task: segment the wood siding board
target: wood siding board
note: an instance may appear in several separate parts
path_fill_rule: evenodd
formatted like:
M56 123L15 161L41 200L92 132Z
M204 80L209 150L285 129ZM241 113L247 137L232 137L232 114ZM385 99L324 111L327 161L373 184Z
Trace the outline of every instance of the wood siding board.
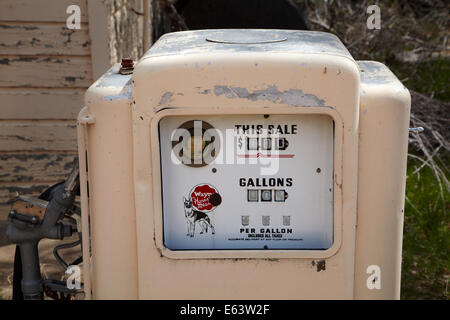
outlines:
M12 185L16 182L54 181L58 180L62 181L66 179L72 169L76 153L9 153L5 154L0 154L0 182L10 182Z
M84 57L82 56L47 57L37 56L0 56L0 87L89 87L92 82L92 71L91 60L89 56Z
M3 223L8 219L8 215L11 209L11 205L5 204L0 204L0 224L2 220L3 222ZM0 247L2 244L1 239L2 237L5 238L5 235L0 235ZM2 232L1 227L1 223L0 226L0 232ZM5 224L4 226L6 227ZM5 230L4 228L3 231Z
M150 23L145 21L144 14L151 9L144 10L145 4L150 5L142 0L121 0L109 1L87 0L88 4L89 31L92 43L91 47L94 79L98 79L112 64L119 62L123 58L129 57L135 59L140 58L144 52L144 26L150 27Z
M91 41L93 75L94 79L98 78L109 69L111 65L115 62L112 56L112 46L111 39L113 30L113 27L109 11L111 9L112 3L109 1L87 0L87 2L89 13L89 30Z
M13 121L9 122L2 121L0 124L0 150L5 151L18 151L22 150L35 151L73 151L77 150L76 133L76 122L53 122L35 121L17 122Z
M53 182L34 183L24 184L16 184L0 185L0 205L6 206L11 205L14 200L20 195L31 196L38 196L46 189L50 186L61 181L55 181Z
M144 5L142 0L129 0L125 1L114 1L109 14L113 26L112 30L111 46L113 46L113 61L120 61L121 58L132 58L136 60L142 56L144 52L144 16L136 14L136 12L144 13Z
M66 12L68 6L73 5L78 5L80 8L81 18L81 22L87 22L87 9L86 0L0 0L0 21L38 21L61 22L65 22L69 16Z
M67 28L65 24L61 23L55 24L25 23L10 23L0 22L0 54L7 55L90 55L90 40L88 27L85 23L80 30L72 30Z
M84 97L85 89L65 90L55 90L42 88L33 90L22 89L18 90L6 89L0 90L0 119L76 119L79 112L84 105Z

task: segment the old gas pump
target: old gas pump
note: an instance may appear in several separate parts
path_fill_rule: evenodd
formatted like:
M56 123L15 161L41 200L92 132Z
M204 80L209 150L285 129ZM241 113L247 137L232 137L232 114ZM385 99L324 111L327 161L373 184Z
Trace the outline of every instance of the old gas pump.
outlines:
M304 31L230 29L178 32L165 35L134 65L129 61L122 66L116 65L91 86L86 94L86 106L78 117L79 163L83 252L83 278L85 297L89 299L399 299L403 217L410 97L409 92L384 64L368 61L355 61L340 40L332 34Z
M136 64L132 75L122 75L117 65L91 86L86 95L86 108L80 113L80 156L87 149L90 224L92 255L88 268L92 298L160 298L179 299L244 298L250 299L399 298L403 212L410 99L409 92L382 63L355 60L335 35L319 32L268 30L204 30L166 34Z

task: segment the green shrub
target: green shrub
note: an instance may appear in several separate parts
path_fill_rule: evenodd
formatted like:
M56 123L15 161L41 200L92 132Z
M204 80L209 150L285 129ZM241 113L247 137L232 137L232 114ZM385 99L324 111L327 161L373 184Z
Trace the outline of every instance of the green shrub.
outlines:
M431 168L425 167L417 174L412 174L420 164L417 160L411 159L408 162L408 175L406 193L403 252L402 275L402 288L401 295L402 299L449 299L448 288L450 260L450 238L448 234L449 223L448 216L448 203L449 191L444 187L443 195Z

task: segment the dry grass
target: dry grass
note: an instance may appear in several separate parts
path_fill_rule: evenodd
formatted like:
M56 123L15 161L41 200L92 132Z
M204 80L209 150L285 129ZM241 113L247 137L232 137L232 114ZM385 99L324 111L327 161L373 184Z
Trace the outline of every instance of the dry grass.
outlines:
M307 19L310 29L331 32L338 35L357 60L371 59L388 62L393 59L403 59L414 56L421 57L448 50L447 36L448 38L450 2L443 0L426 0L370 1L366 0L360 1L336 0L305 1L308 19ZM366 11L368 6L376 4L381 8L381 30L369 30L365 24L369 15Z
M411 133L409 141L409 153L405 213L405 223L402 278L402 298L411 299L449 299L448 288L450 261L450 239L448 231L450 224L448 217L448 200L450 192L449 175L450 143L450 96L448 78L450 62L448 38L450 2L443 0L354 1L344 0L314 0L306 1L296 0L306 6L309 29L335 33L338 36L357 60L376 60L386 63L410 90L412 99L411 118L411 127L422 127L426 130L422 133ZM381 10L381 30L369 30L365 24L369 16L366 12L368 5L377 4Z

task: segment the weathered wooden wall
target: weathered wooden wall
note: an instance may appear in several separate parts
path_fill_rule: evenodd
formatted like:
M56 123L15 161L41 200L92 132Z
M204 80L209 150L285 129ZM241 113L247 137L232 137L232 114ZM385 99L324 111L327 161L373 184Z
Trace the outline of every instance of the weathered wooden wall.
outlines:
M84 90L93 82L91 59L91 41L88 31L88 16L86 0L1 0L0 5L0 219L4 218L9 210L9 203L18 194L38 194L48 186L63 179L69 170L76 154L75 118L83 103ZM66 27L67 14L65 9L72 4L79 5L81 10L81 30L71 30Z
M111 39L112 57L113 61L120 61L121 58L129 57L135 59L135 60L142 56L144 52L144 1L140 0L117 0L112 2L111 6L109 8L109 14L111 21L112 28Z
M75 120L79 111L84 106L84 93L91 83L112 64L124 57L140 58L144 50L144 0L0 0L0 220L6 218L11 202L18 194L37 195L50 185L64 179L70 170L76 154L76 131ZM71 30L66 27L67 15L66 10L69 5L78 5L81 10L81 30Z

